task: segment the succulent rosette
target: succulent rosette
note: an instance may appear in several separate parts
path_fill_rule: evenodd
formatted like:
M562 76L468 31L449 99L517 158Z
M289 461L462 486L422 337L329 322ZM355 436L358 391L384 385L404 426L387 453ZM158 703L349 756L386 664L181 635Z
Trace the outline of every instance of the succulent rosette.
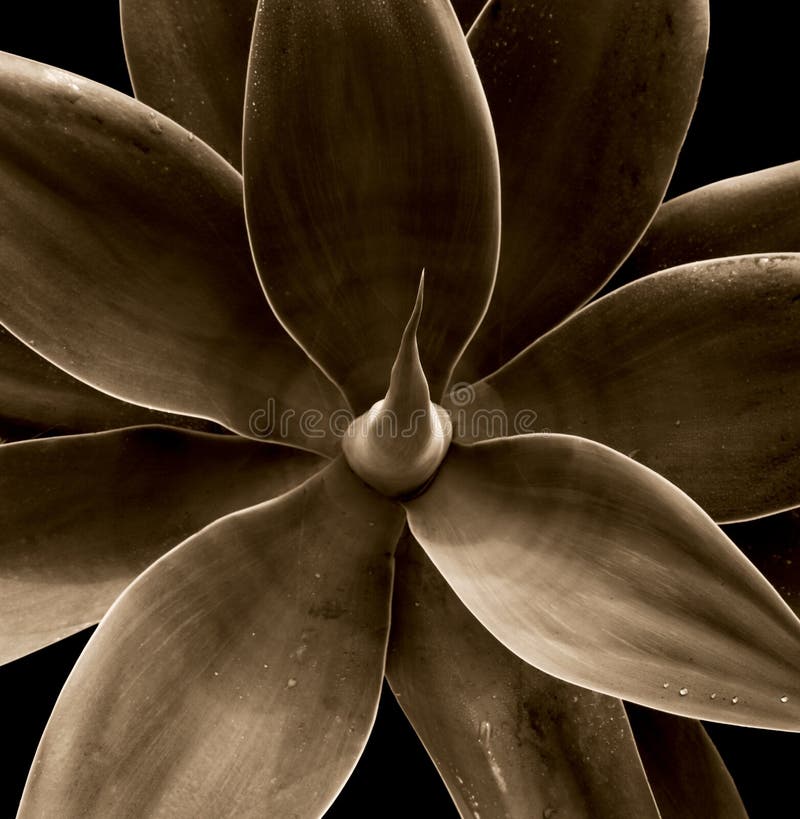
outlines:
M136 99L74 74L17 56L0 55L0 346L0 489L2 661L10 662L100 621L56 702L31 770L18 816L322 816L357 764L373 725L385 676L464 817L745 816L734 785L699 719L786 731L800 731L800 628L787 556L766 560L747 546L747 528L800 506L800 254L795 254L800 170L795 163L717 183L661 204L698 97L708 39L708 6L703 0L614 0L447 2L121 0L123 37ZM622 264L630 284L594 298ZM741 522L742 551L718 524Z

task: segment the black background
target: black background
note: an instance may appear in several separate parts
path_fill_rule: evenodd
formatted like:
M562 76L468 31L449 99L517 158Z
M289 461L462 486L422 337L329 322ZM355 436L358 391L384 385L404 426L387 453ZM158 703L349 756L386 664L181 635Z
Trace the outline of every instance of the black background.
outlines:
M800 135L795 124L798 97L796 28L791 17L792 3L776 0L747 3L713 0L711 45L700 102L669 193L673 195L728 176L800 159ZM118 9L115 0L41 0L22 4L4 3L0 15L0 48L73 71L130 93L119 31ZM384 698L375 730L359 766L327 817L458 817L435 771L388 692ZM2 772L0 780L0 817L12 817L40 734L63 681L90 634L90 630L0 669ZM722 751L753 819L797 816L796 783L800 736L722 726L708 727Z

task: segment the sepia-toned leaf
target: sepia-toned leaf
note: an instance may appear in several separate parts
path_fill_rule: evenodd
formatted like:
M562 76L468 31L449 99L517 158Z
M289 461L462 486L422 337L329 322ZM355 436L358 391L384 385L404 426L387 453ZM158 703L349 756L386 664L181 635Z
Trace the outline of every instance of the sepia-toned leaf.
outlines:
M532 435L463 447L454 444L433 485L407 505L410 529L464 604L498 640L531 664L568 682L672 713L734 724L800 731L800 621L759 572L693 501L656 473L605 446L571 435Z
M272 306L292 335L344 391L358 416L385 394L394 357L414 302L421 271L425 271L425 306L417 338L433 401L439 401L455 362L485 311L495 275L499 234L499 181L495 141L486 101L466 43L447 0L413 4L400 0L373 3L279 2L265 2L257 12L249 74L245 123L244 170L247 217L256 263Z
M488 819L526 819L533 816L618 819L659 817L621 702L616 699L565 683L531 667L501 645L464 607L409 532L399 546L387 675L397 698L435 762L463 817L477 814Z
M708 32L707 0L657 0L645 4L629 0L578 0L567 4L524 0L496 0L488 5L468 37L489 102L500 154L503 215L501 253L496 286L487 315L457 370L456 381L472 380L488 375L574 311L602 286L633 247L662 200L695 105L703 68Z
M157 412L118 400L77 380L43 358L0 325L0 443L38 437L89 432L143 424L164 424L194 429L212 431L215 425L197 418Z
M224 515L262 502L294 487L325 465L324 459L310 453L235 437L196 433L164 427L136 427L115 431L22 442L0 447L0 643L0 662L7 662L97 622L125 587L155 560L188 537Z
M747 813L732 779L720 755L700 722L649 709L627 704L627 711L639 751L659 808L662 819L686 819L691 816L706 819L747 819Z
M388 630L394 547L402 526L402 510L365 487L339 459L289 494L219 520L159 559L125 591L96 630L67 682L43 736L20 807L20 818L45 816L55 804L62 816L131 818L144 816L320 816L333 800L357 761L373 723L381 690Z
M618 274L618 278L624 282L663 269L700 260L745 254L800 251L800 161L723 180L689 192L666 202L660 207L646 233Z
M338 392L288 336L270 312L253 269L242 212L240 176L219 156L165 117L126 96L75 75L12 55L1 55L0 60L0 202L5 219L0 238L0 321L15 335L68 373L118 398L156 409L208 418L245 435L261 435L332 454L337 444L322 420L320 438L303 429L301 411L312 407L322 418L345 403ZM274 418L274 429L267 428L266 415Z
M459 394L453 434L463 441L536 430L574 434L602 442L656 470L690 495L717 521L743 520L800 505L800 444L797 408L800 404L800 254L775 255L716 260L675 268L641 279L591 304L490 377Z
M241 168L241 133L248 55L257 0L120 0L123 40L132 83L137 98L168 116L203 139L237 168Z

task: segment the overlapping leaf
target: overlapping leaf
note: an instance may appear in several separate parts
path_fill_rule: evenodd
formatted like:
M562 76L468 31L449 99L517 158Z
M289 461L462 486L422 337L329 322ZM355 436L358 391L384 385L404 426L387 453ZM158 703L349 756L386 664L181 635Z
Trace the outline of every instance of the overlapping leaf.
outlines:
M121 19L125 50L132 82L137 98L165 114L202 138L237 168L241 166L241 129L247 64L256 0L134 0L121 0Z
M673 713L745 725L800 730L800 621L756 569L698 506L659 475L603 445L568 435L532 435L452 448L436 480L423 495L407 503L410 529L463 602L494 636L530 664L570 682Z
M98 434L76 435L0 446L0 533L0 662L7 662L97 622L127 585L143 570L174 546L223 515L254 505L292 488L321 467L325 460L312 454L235 437L195 433L163 427L139 427Z
M532 816L607 817L658 817L657 812L621 702L565 683L534 669L506 649L474 619L409 534L399 550L387 675L396 696L434 760L462 814L525 819Z
M358 415L383 396L402 332L413 305L421 271L426 271L425 309L418 335L421 356L433 399L438 402L453 367L486 308L495 274L499 234L499 178L494 134L484 95L464 38L447 0L410 4L402 0L377 3L267 0L257 12L249 71L245 125L244 168L247 217L255 257L269 300L283 323L319 365L341 386Z
M258 434L330 453L336 448L322 419L344 403L340 395L281 328L266 304L252 265L242 213L240 176L211 150L163 116L124 95L74 75L11 55L0 56L0 200L6 220L0 239L0 322L49 360L89 384L119 398L153 408L209 418L246 435ZM300 411L313 408L318 414L314 431L303 427Z
M800 346L796 341L800 315L800 255L777 254L710 261L676 268L641 279L588 306L493 375L455 397L455 435L466 441L541 429L578 435L607 444L652 468L683 489L717 521L744 519L790 508L800 503L800 445L797 440L797 408L800 403Z
M601 287L633 247L662 200L693 111L702 75L708 32L707 0L658 0L644 4L630 0L580 0L562 4L535 0L500 0L490 3L468 35L489 104L500 153L503 217L501 254L496 285L489 311L457 371L456 381L472 380L490 373L566 317Z
M20 818L47 815L55 804L62 815L104 817L229 815L244 816L309 816L323 813L350 774L372 726L380 692L388 631L393 552L402 522L402 511L361 484L339 460L291 493L219 520L163 557L126 590L100 625L70 676L44 734L21 805Z
M744 254L793 251L800 251L800 161L713 183L670 200L660 207L646 233L615 279L623 282L676 265L708 259Z

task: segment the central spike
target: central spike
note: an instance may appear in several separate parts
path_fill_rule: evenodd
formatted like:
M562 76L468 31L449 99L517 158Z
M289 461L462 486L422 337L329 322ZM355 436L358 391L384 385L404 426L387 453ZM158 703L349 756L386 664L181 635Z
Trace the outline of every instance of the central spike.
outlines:
M431 402L429 390L420 359L416 336L423 306L424 274L423 270L413 311L403 333L398 353L391 370L389 387L385 398L377 402L365 413L351 423L343 443L343 452L351 468L367 483L385 495L399 497L410 495L425 485L439 467L449 447L452 436L452 425L445 409Z

